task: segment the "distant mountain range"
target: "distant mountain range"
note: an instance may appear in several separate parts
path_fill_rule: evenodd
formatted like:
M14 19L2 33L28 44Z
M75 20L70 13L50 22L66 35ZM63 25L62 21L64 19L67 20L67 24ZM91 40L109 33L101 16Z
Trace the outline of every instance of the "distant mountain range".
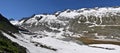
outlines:
M17 22L17 25L22 26L22 27L27 29L32 32L35 33L43 34L43 32L46 36L48 33L55 34L59 34L58 36L64 35L65 36L71 36L75 35L76 37L83 36L91 38L100 39L113 39L120 40L119 38L120 38L119 32L120 32L119 28L120 24L119 20L120 14L120 7L111 7L97 8L98 7L91 9L84 8L76 10L72 10L68 9L64 11L59 11L54 14L41 14L35 15L29 18L20 20L21 21ZM58 35L54 35L52 36L56 36Z

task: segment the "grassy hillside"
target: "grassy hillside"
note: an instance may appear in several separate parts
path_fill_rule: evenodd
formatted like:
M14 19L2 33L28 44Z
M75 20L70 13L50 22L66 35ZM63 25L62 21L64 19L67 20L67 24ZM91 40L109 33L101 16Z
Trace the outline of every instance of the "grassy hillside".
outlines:
M26 49L21 46L20 46L16 43L13 42L7 38L3 36L3 35L0 31L0 53L26 53Z
M3 35L1 32L2 31L12 36L12 37L16 37L15 36L11 34L14 33L18 33L18 28L12 25L6 18L1 15L0 16L0 53L26 53L26 48L23 47L14 42L13 42Z

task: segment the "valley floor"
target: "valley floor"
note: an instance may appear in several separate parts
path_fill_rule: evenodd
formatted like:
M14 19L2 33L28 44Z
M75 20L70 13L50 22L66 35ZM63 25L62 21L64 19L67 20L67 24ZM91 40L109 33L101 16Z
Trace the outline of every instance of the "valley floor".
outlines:
M30 37L33 35L19 34L13 34L18 37L17 38L17 39L12 37L7 34L3 32L4 35L14 42L16 42L20 45L28 49L27 52L30 53L82 53L80 52L85 53L120 53L120 46L116 45L108 44L95 44L85 45L81 44L81 45L76 43L72 41L64 41L60 39L49 37L38 38L36 37L37 38Z

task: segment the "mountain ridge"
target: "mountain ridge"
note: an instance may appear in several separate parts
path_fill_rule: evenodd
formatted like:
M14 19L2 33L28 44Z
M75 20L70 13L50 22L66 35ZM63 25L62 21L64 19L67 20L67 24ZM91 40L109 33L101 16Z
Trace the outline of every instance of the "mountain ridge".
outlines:
M89 8L91 9L84 8L76 10L72 10L68 9L64 11L59 11L53 14L40 14L32 16L27 19L22 19L24 20L19 21L19 25L20 25L25 28L26 28L30 31L32 32L36 32L41 31L42 33L53 32L53 33L56 32L54 33L58 32L56 33L62 32L63 34L66 33L64 34L69 33L73 33L68 35L72 36L72 34L75 35L75 33L79 34L86 35L87 31L89 35L89 32L91 35L91 32L95 32L93 33L92 33L95 37L95 35L98 31L99 29L100 31L103 30L102 27L105 30L108 30L107 28L109 27L112 28L113 26L113 28L117 27L117 28L113 30L115 30L119 28L120 27L118 27L120 23L119 21L120 13L119 15L120 11L120 7L105 7L101 8L95 7L97 8ZM104 32L101 32L101 35L99 36L104 35L105 35ZM118 34L119 30L118 30L114 33L116 34L117 31ZM110 32L109 32L107 32L109 36ZM105 29L105 28L104 27L108 27ZM84 32L85 30L86 32ZM114 31L110 31L112 32ZM43 32L44 31L46 32ZM119 35L118 36L119 38Z

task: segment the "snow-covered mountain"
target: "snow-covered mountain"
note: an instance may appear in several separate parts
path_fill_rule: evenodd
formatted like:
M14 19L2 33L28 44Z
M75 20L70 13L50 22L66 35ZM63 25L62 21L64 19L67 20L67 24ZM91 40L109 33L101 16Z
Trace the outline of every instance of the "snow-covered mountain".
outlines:
M120 21L120 7L105 7L101 8L95 7L97 8L90 9L84 8L76 10L72 10L68 9L64 11L59 11L53 14L45 14L47 15L41 14L35 15L27 19L23 19L18 22L14 22L13 24L15 23L19 23L16 25L19 25L23 27L24 28L25 28L34 33L43 34L49 36L62 36L60 37L65 36L67 36L78 37L83 35L84 36L95 38L100 39L102 36L102 39L115 39L120 40L119 37L120 37L119 32L120 32L119 28L120 24L119 19Z
M13 35L17 38L15 38L4 32L2 32L2 34L14 42L15 42L24 47L27 49L27 53L81 53L79 52L88 53L119 53L120 51L120 31L120 21L119 23L120 17L120 7L105 7L101 8L95 7L97 8L89 8L91 9L84 8L76 10L72 10L68 9L64 11L59 11L53 14L39 14L32 16L28 18L21 19L20 21L9 21L18 27L19 29L19 33L14 33Z

